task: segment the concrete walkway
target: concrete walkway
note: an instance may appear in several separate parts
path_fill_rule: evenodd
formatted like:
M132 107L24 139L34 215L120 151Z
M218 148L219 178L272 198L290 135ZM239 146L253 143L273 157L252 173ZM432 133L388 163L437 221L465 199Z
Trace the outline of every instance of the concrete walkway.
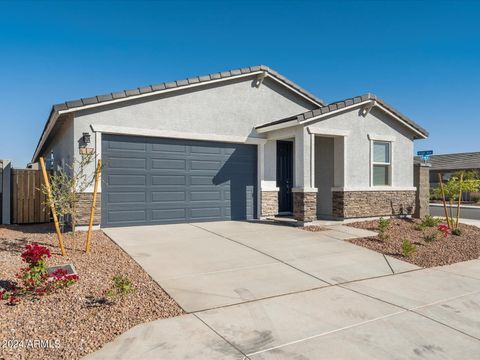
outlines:
M340 226L316 234L286 227L243 222L213 223L152 227L111 229L106 232L138 261L190 314L140 325L128 331L87 358L95 359L382 359L474 359L480 352L480 259L439 268L421 270L411 265L344 242L345 238L368 235L360 230Z

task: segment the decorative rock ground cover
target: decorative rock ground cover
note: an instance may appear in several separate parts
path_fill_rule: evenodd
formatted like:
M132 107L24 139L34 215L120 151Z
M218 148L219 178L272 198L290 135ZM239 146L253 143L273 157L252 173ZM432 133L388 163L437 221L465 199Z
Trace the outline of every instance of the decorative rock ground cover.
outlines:
M78 359L100 348L105 344L135 325L153 320L180 315L184 312L142 268L105 235L100 231L94 232L92 238L92 254L86 255L83 250L86 233L77 233L76 240L69 234L65 234L64 239L68 256L62 257L56 245L57 241L50 225L0 227L0 287L5 287L9 282L16 281L15 275L21 267L25 266L20 257L27 243L36 243L48 247L52 255L47 261L48 266L73 263L79 275L79 280L73 285L32 301L26 299L13 306L9 306L6 301L0 301L0 359ZM132 282L134 291L125 296L117 297L105 304L101 300L112 283L112 278L118 275L124 276Z
M480 258L480 228L470 225L460 224L461 235L457 236L450 233L446 237L439 231L437 227L427 227L421 231L419 228L420 220L414 219L404 219L392 218L386 232L386 240L380 240L379 236L373 237L354 239L350 240L351 243L409 262L422 267L431 267L444 265ZM348 224L348 226L374 231L378 231L379 220L365 221ZM414 251L408 256L404 255L403 247L406 240L414 245Z

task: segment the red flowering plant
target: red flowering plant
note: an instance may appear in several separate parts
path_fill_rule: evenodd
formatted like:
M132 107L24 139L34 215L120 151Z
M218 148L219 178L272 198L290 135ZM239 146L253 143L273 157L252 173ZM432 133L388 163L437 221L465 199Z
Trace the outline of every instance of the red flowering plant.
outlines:
M437 230L441 232L445 238L448 237L449 233L449 229L450 230L447 224L440 224L437 229Z
M46 261L51 255L49 249L44 246L33 243L25 246L25 250L21 255L22 260L29 265L20 269L16 276L22 282L22 286L12 284L6 289L0 290L0 299L7 300L7 305L14 305L20 302L20 297L27 297L31 299L36 299L57 289L70 286L78 280L78 276L74 274L68 274L64 269L58 269L49 275L47 270Z

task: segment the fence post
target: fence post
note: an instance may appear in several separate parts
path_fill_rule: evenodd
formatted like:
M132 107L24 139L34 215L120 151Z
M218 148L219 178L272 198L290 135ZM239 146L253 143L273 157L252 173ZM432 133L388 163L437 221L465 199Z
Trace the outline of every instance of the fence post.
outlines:
M11 162L7 160L3 160L3 170L2 193L2 219L1 223L7 225L11 223L11 216L10 212L11 202Z

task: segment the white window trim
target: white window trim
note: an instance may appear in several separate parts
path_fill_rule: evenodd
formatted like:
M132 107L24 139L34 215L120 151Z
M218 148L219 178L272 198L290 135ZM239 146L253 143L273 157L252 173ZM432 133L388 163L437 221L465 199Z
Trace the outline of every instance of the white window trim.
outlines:
M393 156L393 141L383 140L388 137L381 137L382 140L379 140L380 137L374 140L369 134L370 144L370 187L376 189L385 188L389 188L393 187L393 165L394 161ZM387 185L373 185L373 173L374 165L379 165L388 166L388 179L389 181ZM389 163L379 162L374 162L374 143L385 143L389 144Z

